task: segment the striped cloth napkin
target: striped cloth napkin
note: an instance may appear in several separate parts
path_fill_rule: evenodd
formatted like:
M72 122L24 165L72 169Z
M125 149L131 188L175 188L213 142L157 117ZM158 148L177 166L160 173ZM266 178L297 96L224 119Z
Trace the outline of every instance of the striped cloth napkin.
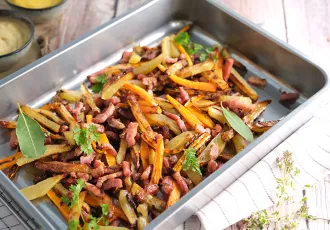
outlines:
M326 175L330 173L330 121L330 91L325 93L319 99L306 109L313 116L310 120L302 123L302 126L279 145L271 150L269 154L261 158L261 160L213 199L175 230L180 230L184 229L195 230L206 229L204 230L223 229L249 216L254 212L268 208L274 205L276 194L276 178L281 178L280 172L277 166L276 159L281 156L284 151L291 151L293 154L293 160L296 167L300 169L300 174L294 180L296 190L303 191L306 184L313 185L322 180Z

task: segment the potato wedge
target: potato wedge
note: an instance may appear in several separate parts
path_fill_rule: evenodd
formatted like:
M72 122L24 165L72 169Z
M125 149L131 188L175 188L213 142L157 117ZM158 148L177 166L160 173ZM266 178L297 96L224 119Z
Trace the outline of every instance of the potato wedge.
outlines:
M128 81L133 79L134 75L130 72L131 73L128 73L119 79L115 82L113 83L109 82L104 86L101 94L101 98L104 100L110 99L111 97L115 95L115 94L119 89L123 87L124 84L128 82Z
M211 149L213 145L217 145L218 147L218 154L220 155L224 149L226 144L227 143L223 141L221 135L223 134L219 133L207 146L200 154L198 157L200 164L204 164L208 163L211 159L210 154Z
M24 156L21 156L21 157L17 159L17 165L20 166L27 164L39 159L47 157L54 154L62 153L70 151L73 149L73 146L68 145L64 144L59 144L55 145L46 145L46 150L44 154L38 158L28 158Z
M264 101L258 102L254 105L256 105L256 108L252 111L243 117L243 121L249 126L253 123L255 119L259 117L266 109L267 107L271 102L271 100L268 100Z
M168 208L173 205L179 200L181 196L181 192L177 184L176 183L175 181L174 183L174 187L169 196L166 206L166 208Z
M72 145L76 145L76 143L74 139L74 135L73 131L67 131L63 132L63 133L66 140L67 140L68 144L74 146Z
M199 74L203 72L212 70L214 66L214 64L212 60L209 60L192 66L187 67L177 72L176 73L177 76L183 78L187 78L197 74Z
M217 106L210 106L208 109L208 113L210 117L218 121L222 124L226 124L226 120L222 112L222 111L221 107Z
M258 122L254 123L251 125L251 129L253 132L262 133L267 131L272 127L278 123L278 121L267 121L265 122Z
M82 99L82 93L80 91L76 91L70 90L61 89L58 93L58 96L62 99L71 103L75 103L81 101Z
M100 110L95 103L95 102L91 94L85 84L81 84L80 88L82 92L83 96L83 98L90 107L91 107L92 111L99 113L101 112Z
M151 72L152 71L157 68L158 64L161 64L164 58L165 57L163 53L161 54L155 58L147 62L142 63L141 65L134 69L133 73L136 74L147 74Z
M78 200L78 202L74 205L73 206L70 211L69 220L68 222L76 222L77 224L76 228L70 228L70 230L77 230L79 225L79 221L81 213L83 203L86 195L86 191L82 192L80 192Z
M258 95L257 93L245 80L233 67L231 70L230 80L237 86L237 87L254 101L257 101L259 96Z
M38 109L32 109L35 111L45 116L50 119L56 123L61 125L65 124L65 121L63 120L54 113L48 110Z
M186 143L188 143L194 138L195 134L195 133L191 131L187 131L178 135L173 138L165 145L165 149L169 150L182 149L183 149Z
M119 195L119 202L122 209L128 219L130 224L133 225L135 225L137 221L137 216L134 210L134 209L128 201L127 196L128 192L124 190L120 190Z
M146 118L150 125L163 126L169 126L167 127L177 135L178 135L182 132L181 131L176 122L168 117L162 114L145 114Z
M36 120L38 123L55 132L58 133L60 129L60 125L48 119L44 116L37 112L36 112L31 108L27 106L23 105L21 108L24 113L30 117Z
M33 200L41 197L47 194L48 191L50 190L59 182L64 178L64 175L63 174L48 178L34 185L29 186L20 190L23 194L28 200Z
M243 150L246 146L246 144L245 140L242 136L237 133L232 139L235 149L236 153L238 153Z
M3 128L11 129L15 129L17 124L16 121L0 121L0 127Z
M59 103L56 103L56 109L58 113L64 120L70 124L70 129L72 132L74 128L79 126L78 122L77 122L71 114L66 108L63 104Z

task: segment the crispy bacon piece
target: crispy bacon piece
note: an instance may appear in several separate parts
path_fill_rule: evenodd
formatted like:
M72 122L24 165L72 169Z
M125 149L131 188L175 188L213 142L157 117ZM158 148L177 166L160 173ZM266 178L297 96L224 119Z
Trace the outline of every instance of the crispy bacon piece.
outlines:
M189 99L189 94L185 91L183 87L179 87L181 99L182 99L182 103L186 103Z
M10 147L12 148L16 148L18 145L18 141L16 133L16 130L12 130L11 132L10 141Z
M245 112L250 112L255 109L256 105L255 104L251 104L243 102L243 101L238 98L232 98L223 102L223 106L226 107L228 107L233 110L236 111L239 109Z
M144 173L142 173L140 178L143 180L148 180L151 172L152 167L150 166L152 165L148 165L147 168L142 172Z
M211 135L214 137L219 133L222 131L222 127L218 124L217 123L211 131Z
M95 152L93 152L89 155L85 155L80 157L80 163L83 164L91 164L94 159L96 155Z
M169 162L170 160L171 165L173 165L178 161L178 157L175 155L169 157Z
M113 188L122 188L123 186L122 180L118 178L113 178L115 179L110 179L104 182L103 186L102 187L103 190L109 190Z
M135 138L137 134L138 124L137 122L130 122L127 128L126 139L128 147L131 147L135 145L135 142L136 144Z
M175 172L173 175L173 177L176 181L182 193L185 194L189 191L188 185L187 184L183 177L181 176L179 172Z
M218 166L217 162L213 160L210 160L208 163L207 170L209 174L210 174L217 170Z
M110 103L108 107L103 113L99 114L94 118L92 120L93 123L98 123L96 124L103 123L111 116L112 116L115 110L115 106L114 105Z
M216 160L219 154L219 148L217 144L212 144L210 151L210 159L212 160Z
M128 63L130 56L131 58L132 52L124 51L126 52L123 52L121 60L120 59L120 64L124 64Z
M187 129L184 122L178 115L174 114L164 111L164 114L170 118L176 121L179 127L182 132L187 131Z
M122 171L120 171L107 175L103 176L98 178L96 186L97 188L101 188L103 184L105 181L119 177L120 177L124 174L123 173Z
M125 127L125 126L119 119L115 119L111 117L112 118L108 118L107 120L107 124L108 122L109 126L117 129L124 129Z
M280 102L284 104L292 104L296 102L300 95L301 94L294 92L296 93L290 93L282 92L280 96Z
M85 189L90 193L93 195L97 196L98 197L102 197L104 196L104 192L98 188L94 185L87 182L86 181L86 185Z
M104 175L105 170L105 166L103 162L99 160L95 160L94 165L94 169L92 169L91 173L93 177L97 178Z
M167 194L170 194L174 187L173 179L169 176L168 176L164 177L164 178L162 182L162 187L163 191Z
M199 134L202 134L208 132L206 133L211 133L211 130L208 128L204 128L203 125L199 124L198 123L195 127L195 132Z
M229 78L232 67L234 63L234 59L228 58L227 60L226 58L225 64L223 70L223 79L227 82Z
M70 128L66 125L61 125L59 132L64 132L68 130Z
M173 64L177 62L178 60L178 58L172 58L167 56L167 57L164 58L164 61L168 64Z
M158 185L156 184L150 184L148 185L147 185L144 189L147 194L152 195L158 194L157 193L159 189Z
M123 173L125 177L129 177L131 174L130 163L127 161L123 161L122 164L123 169Z
M252 85L256 86L260 88L264 88L267 84L267 81L264 79L260 78L256 76L252 76L248 78L248 83Z

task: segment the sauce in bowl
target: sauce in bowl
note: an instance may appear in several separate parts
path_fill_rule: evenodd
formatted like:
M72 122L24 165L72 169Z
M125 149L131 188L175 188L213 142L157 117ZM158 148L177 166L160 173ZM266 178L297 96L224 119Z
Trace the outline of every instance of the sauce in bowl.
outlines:
M59 4L63 1L61 0L10 0L11 3L18 6L25 8L34 9L42 9L47 8L58 5Z
M23 22L17 19L4 17L0 17L0 56L3 55L10 53L24 46L28 41L31 35L31 31L29 27Z

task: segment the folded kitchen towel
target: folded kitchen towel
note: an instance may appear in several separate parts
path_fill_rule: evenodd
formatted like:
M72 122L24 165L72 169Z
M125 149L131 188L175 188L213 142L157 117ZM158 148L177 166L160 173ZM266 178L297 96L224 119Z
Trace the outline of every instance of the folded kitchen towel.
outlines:
M205 230L219 229L223 229L249 216L254 212L273 206L276 199L276 178L281 178L280 171L275 160L282 155L284 151L291 151L293 154L293 160L296 167L300 169L300 174L294 180L296 190L304 191L304 186L308 184L312 185L323 180L323 179L330 171L330 106L329 93L327 93L318 101L318 105L310 108L313 114L312 118L263 158L255 165L245 173L202 208L198 211L183 224L176 228L176 230L187 229L192 230L207 229Z

